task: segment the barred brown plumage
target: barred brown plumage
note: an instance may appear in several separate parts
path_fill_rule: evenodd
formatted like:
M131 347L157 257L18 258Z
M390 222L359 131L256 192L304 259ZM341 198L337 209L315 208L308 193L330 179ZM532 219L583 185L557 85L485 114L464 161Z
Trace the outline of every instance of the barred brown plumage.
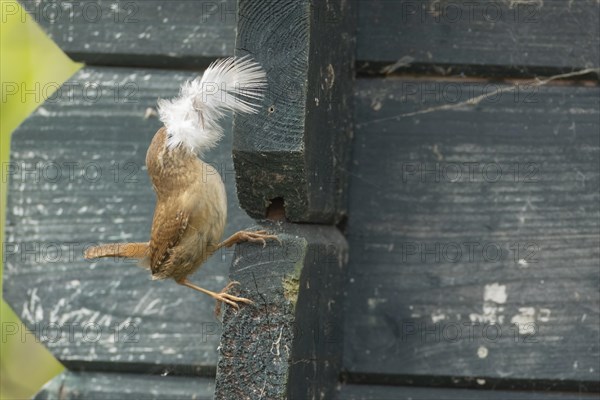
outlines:
M265 244L268 239L278 240L276 236L260 231L252 232L240 231L221 243L227 216L227 206L225 189L222 179L216 171L206 172L211 167L197 156L215 144L220 137L222 128L218 123L226 111L257 112L257 105L251 102L262 98L261 90L267 85L264 72L260 66L247 58L237 59L230 58L213 63L201 78L184 84L179 98L173 101L161 101L159 113L165 125L157 131L149 147L146 157L146 165L157 199L151 230L150 241L145 243L115 243L90 248L86 251L85 258L112 257L134 258L151 270L153 279L172 278L178 283L209 295L238 309L238 302L252 304L251 300L226 293L237 282L230 282L219 294L190 283L187 277L198 269L214 252L223 247L230 247L241 241L250 241ZM222 98L206 98L206 87L209 83L217 86ZM242 87L250 92L241 92Z

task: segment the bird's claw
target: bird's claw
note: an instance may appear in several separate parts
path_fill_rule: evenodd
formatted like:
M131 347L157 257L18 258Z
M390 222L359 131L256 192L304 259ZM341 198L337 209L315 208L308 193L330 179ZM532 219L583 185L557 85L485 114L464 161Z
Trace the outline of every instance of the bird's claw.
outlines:
M281 244L281 240L275 235L268 234L267 230L259 230L251 232L242 232L242 240L255 243L261 243L263 248L266 247L266 240L270 239L275 240Z
M228 304L233 307L236 311L239 310L239 306L238 302L249 304L255 304L252 300L245 298L232 295L227 293L232 287L241 284L236 281L231 281L223 288L221 292L216 295L219 297L215 297L217 301L215 308L215 315L219 318L221 311L221 302Z

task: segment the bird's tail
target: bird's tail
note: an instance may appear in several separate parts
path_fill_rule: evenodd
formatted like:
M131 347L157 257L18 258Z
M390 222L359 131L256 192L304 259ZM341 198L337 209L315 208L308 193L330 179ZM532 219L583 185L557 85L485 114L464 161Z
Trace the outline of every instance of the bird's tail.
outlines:
M184 83L177 98L170 100L158 100L158 113L167 130L167 146L171 149L183 144L194 152L200 153L215 146L222 136L223 130L221 123L222 119L228 111L247 113L258 113L258 106L264 95L267 85L266 73L260 65L246 56L239 58L232 57L215 61L207 68L202 77Z
M90 259L106 257L119 257L139 259L141 260L148 256L149 244L148 242L141 242L137 243L113 243L92 247L87 249L84 256L86 259Z

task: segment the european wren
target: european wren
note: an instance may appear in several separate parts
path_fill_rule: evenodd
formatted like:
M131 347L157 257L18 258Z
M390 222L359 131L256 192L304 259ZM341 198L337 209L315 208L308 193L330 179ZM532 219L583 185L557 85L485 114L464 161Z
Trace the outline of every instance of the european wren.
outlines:
M190 282L187 277L194 272L214 253L222 247L230 247L241 241L259 242L264 245L268 239L278 240L276 236L270 235L265 231L240 231L220 243L226 223L227 207L225 187L218 173L206 174L207 168L212 168L200 159L204 151L215 146L223 134L222 120L227 112L256 113L258 109L257 102L262 100L266 86L266 75L260 65L247 58L232 58L215 61L204 73L202 77L184 83L177 98L173 100L159 100L158 114L164 124L155 135L146 154L146 165L157 199L149 242L137 243L113 243L90 248L84 253L87 259L103 257L121 257L139 259L141 265L151 270L152 279L173 278L177 283L210 295L217 300L239 309L238 302L253 303L248 299L226 293L236 282L230 282L219 294L202 288Z

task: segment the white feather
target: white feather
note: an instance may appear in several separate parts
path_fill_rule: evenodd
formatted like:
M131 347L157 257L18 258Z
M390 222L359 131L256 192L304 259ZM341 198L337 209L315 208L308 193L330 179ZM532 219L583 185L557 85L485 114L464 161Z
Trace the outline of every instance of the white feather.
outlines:
M184 83L177 98L170 100L159 99L158 104L158 110L160 118L167 130L167 148L174 148L182 144L194 152L200 153L215 146L223 135L222 119L228 111L247 113L258 113L258 106L263 97L267 84L266 73L258 63L246 56L241 58L232 57L215 61L207 68L202 77Z

